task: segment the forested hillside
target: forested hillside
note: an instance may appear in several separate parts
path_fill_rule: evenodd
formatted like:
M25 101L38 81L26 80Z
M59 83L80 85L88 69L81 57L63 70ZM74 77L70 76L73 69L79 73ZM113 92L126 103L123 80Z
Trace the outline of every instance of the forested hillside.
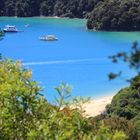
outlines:
M95 7L90 16L88 20L87 25L89 29L101 30L114 31L139 31L140 29L140 1L138 0L104 0L103 2L99 2Z
M138 0L1 0L0 7L0 16L16 16L21 17L42 16L57 16L61 17L80 18L86 18L88 19L87 24L88 29L100 30L115 31L135 31L140 30L140 1Z
M0 15L9 16L29 17L32 16L52 16L71 17L76 17L81 18L86 17L88 13L92 11L95 5L98 1L102 1L100 0L1 0L0 7Z
M125 119L133 124L133 131L128 134L132 140L135 139L135 140L139 140L140 138L140 76L138 76L134 78L130 86L126 88L119 91L114 97L111 104L107 106L107 115L112 118L116 117L120 118L124 118ZM126 126L129 127L126 129L129 129L131 125L130 126Z

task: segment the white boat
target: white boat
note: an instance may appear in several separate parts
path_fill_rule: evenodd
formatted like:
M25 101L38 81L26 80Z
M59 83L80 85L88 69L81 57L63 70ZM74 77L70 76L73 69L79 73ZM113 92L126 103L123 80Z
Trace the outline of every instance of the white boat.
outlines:
M30 24L26 24L25 26L26 28L30 26Z
M41 36L39 39L43 41L55 41L59 39L54 35L44 35L46 36Z
M19 30L15 27L17 26L6 25L4 29L2 30L5 32L18 32Z

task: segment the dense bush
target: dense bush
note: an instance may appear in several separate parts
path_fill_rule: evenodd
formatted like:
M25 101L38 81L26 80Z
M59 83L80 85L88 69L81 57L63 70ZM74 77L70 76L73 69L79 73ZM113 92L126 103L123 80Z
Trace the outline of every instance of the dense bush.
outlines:
M139 140L140 136L139 138L139 132L134 123L132 122L134 121L126 120L125 118L117 117L113 117L109 118L103 120L105 126L109 127L112 131L115 130L120 130L124 132L125 132L129 139L130 140Z
M112 101L110 106L109 104L107 107L107 113L112 116L116 116L123 117L129 120L133 119L139 114L140 106L140 97L139 93L140 94L138 90L134 89L131 88L133 87L128 87L130 88L127 88L120 90L118 94L114 96L114 97Z
M86 18L88 19L87 24L88 29L100 30L115 31L139 31L140 29L140 4L139 0L5 0L1 0L0 7L0 16L16 16L21 17L42 16L57 16L61 17L80 18Z
M101 30L113 31L111 30L119 31L123 31L140 30L140 1L138 0L104 0L103 2L99 2L95 7L90 16L87 23L87 27L90 29Z
M65 99L70 96L70 88L67 84L63 84L56 88L56 89L59 94L59 98L56 99L57 103L53 105L47 102L46 98L41 94L41 88L32 78L32 72L22 67L22 62L15 62L11 60L1 60L0 63L0 140L27 140L25 139L33 140L91 140L93 139L98 140L123 140L128 139L126 135L123 131L117 130L112 130L100 122L100 124L94 125L88 118L84 117L81 106L78 107L78 99L73 100L73 105L75 104L76 108L71 107L68 103L65 103Z
M92 11L96 3L102 0L6 0L2 0L0 4L0 15L9 16L29 17L32 16L53 16L72 17L77 17L81 18L86 16L88 13Z
M125 133L127 133L128 136L129 134L129 139L134 140L132 139L139 140L140 138L140 47L136 41L135 41L132 46L130 50L131 51L124 52L120 52L114 55L109 57L114 63L118 63L121 61L125 62L128 66L129 68L134 70L136 73L138 75L133 78L127 79L125 80L130 83L130 84L131 85L126 88L122 89L114 96L110 105L107 105L106 110L106 117L109 117L109 119L116 118L116 117L123 120L119 121L118 121L113 124L114 123L108 123L118 128L119 127L121 128L119 129L126 128ZM121 70L118 74L114 73L109 74L109 79L111 80L122 76L122 72ZM127 122L129 122L129 125L127 125ZM117 123L117 127L116 125Z
M80 18L86 18L88 19L87 24L88 29L102 30L113 31L136 31L140 30L140 4L139 0L5 0L1 0L0 7L0 16L16 16L21 17L42 16L57 16L61 17Z
M136 130L138 134L137 134L140 140L140 76L136 76L138 77L133 78L131 82L131 86L123 89L118 92L114 97L111 103L111 104L106 107L107 111L107 116L112 117L117 117L124 118L128 120L132 120L130 121L133 122Z

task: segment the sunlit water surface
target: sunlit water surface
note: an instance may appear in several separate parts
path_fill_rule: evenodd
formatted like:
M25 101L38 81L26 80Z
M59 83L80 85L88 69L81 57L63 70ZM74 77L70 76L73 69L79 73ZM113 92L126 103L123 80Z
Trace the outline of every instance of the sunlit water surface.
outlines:
M0 17L0 27L3 28L6 24L15 25L20 30L24 32L16 33L7 33L4 39L0 43L0 52L5 56L17 60L22 60L25 66L33 71L33 77L36 81L40 82L44 89L44 93L48 100L52 101L54 96L56 95L54 88L62 82L69 83L73 88L73 96L79 96L97 98L113 94L123 87L129 85L124 81L134 75L134 72L129 70L126 64L122 63L117 64L113 64L107 57L119 52L124 51L129 51L133 41L137 40L139 43L140 39L140 32L100 32L88 31L86 28L86 20L78 19L66 19L44 18L14 18ZM40 35L55 34L60 40L53 42L47 42L38 40ZM118 72L123 69L123 76L113 81L109 81L107 75L111 72ZM28 23L29 27L25 27Z

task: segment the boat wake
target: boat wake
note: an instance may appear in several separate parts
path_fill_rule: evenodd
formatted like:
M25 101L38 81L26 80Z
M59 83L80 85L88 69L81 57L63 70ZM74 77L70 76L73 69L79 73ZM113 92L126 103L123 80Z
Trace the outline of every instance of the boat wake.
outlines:
M62 64L77 63L91 62L95 63L93 62L102 62L107 60L107 58L96 58L92 59L75 59L71 60L73 59L69 60L63 60L49 61L34 62L26 62L22 64L25 66L40 65L47 65L58 64Z

